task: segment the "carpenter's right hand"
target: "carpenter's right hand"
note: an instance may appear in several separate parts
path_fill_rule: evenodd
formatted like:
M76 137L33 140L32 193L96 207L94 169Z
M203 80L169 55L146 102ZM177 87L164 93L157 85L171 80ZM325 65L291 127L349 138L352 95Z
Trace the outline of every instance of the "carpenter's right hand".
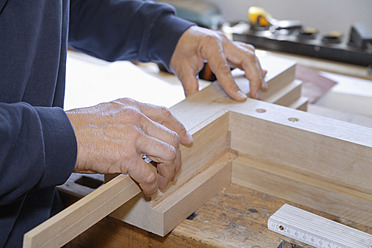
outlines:
M74 129L78 145L78 153L75 171L81 173L128 173L140 186L146 195L150 196L160 189L166 188L170 181L174 179L181 166L181 158L180 143L190 145L193 141L191 136L184 127L171 113L167 108L138 102L131 99L119 99L112 102L100 104L92 107L69 110L67 114ZM153 161L157 163L156 167L147 163L141 158L144 154Z

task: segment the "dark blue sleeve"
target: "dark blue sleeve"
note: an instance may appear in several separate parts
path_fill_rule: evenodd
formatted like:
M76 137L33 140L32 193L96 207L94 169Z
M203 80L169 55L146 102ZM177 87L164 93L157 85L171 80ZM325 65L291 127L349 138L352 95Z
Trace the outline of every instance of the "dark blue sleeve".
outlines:
M161 63L169 69L169 63L174 50L180 37L185 30L193 24L189 22L179 18L174 15L174 8L169 5L149 2L145 1L123 0L71 0L69 40L69 45L73 48L94 56L108 61L125 60L131 60L145 62L152 61Z
M55 107L34 107L26 103L16 103L10 104L4 103L0 103L0 197L0 206L11 203L19 199L32 189L40 189L62 184L66 181L74 168L77 151L77 146L75 136L71 125L66 114L61 108Z

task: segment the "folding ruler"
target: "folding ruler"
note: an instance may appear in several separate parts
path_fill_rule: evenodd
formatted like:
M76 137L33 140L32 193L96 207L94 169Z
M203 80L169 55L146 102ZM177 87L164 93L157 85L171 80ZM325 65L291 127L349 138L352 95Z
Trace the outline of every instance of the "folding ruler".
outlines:
M281 208L270 217L268 221L268 228L273 231L315 247L320 248L372 248L372 235L366 233L328 219L322 217L287 204L284 204Z

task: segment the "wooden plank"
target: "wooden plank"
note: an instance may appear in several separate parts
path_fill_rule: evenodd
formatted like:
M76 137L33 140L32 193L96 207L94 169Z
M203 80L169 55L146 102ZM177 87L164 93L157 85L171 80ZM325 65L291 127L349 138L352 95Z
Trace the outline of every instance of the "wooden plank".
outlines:
M217 158L217 160L207 165L208 168L196 175L187 182L179 187L178 190L159 201L155 204L150 201L146 201L142 196L135 199L113 212L110 216L121 220L161 236L165 236L169 232L200 206L208 199L220 191L222 187L226 186L230 183L231 177L231 160L237 156L233 153L225 152Z
M265 113L258 113L253 116L245 114L230 114L232 118L230 125L232 135L231 140L231 149L236 150L240 153L247 153L259 158L279 164L283 164L331 182L355 189L368 194L372 194L372 181L370 177L372 170L372 133L370 128L355 125L306 113L301 111L295 111L291 109L283 109L279 106L262 103L259 109L265 109ZM261 114L261 118L257 118L257 114ZM247 111L242 108L242 112Z
M230 143L230 134L228 130L229 118L228 113L223 110L214 114L190 130L188 131L193 137L194 141L192 147L181 146L182 160L182 166L176 181L169 186L166 191L152 198L153 204L155 204L174 192L178 187L182 185L191 178L201 172L209 162L214 160L228 148Z
M296 71L296 65L293 61L284 59L278 59L274 57L270 56L264 56L261 61L261 64L269 70L265 78L268 85L268 91L261 91L261 99L268 102L272 102L266 99L270 98L275 94L276 94L288 85L292 83L295 79ZM243 71L239 69L235 69L232 73L235 81L243 93L249 94L250 90L249 88L249 84L245 76ZM286 93L283 90L281 94L283 97Z
M323 116L329 117L335 119L352 123L359 125L365 126L371 128L372 128L372 116L356 114L357 113L351 113L337 110L329 108L311 104L310 103L308 108L310 113Z
M271 68L268 73L265 79L268 85L268 90L261 92L261 100L268 102L277 104L285 106L289 106L290 104L301 96L301 88L302 84L300 80L295 80L295 72L296 68L295 64L291 61L287 60L279 60L269 57L265 62ZM224 91L217 80L210 86L203 89L202 91L204 91L203 95L208 95L217 97L222 100L221 97L227 99L231 100ZM242 92L249 95L250 91L249 85L249 81L245 77L243 71L236 69L233 73L236 84L238 85ZM277 62L278 64L274 63Z
M228 186L231 181L231 162L238 154L228 151L211 164L205 171L194 177L188 182L168 197L161 202L154 206L154 210L162 213L164 217L164 225L163 236L172 230L188 216L205 203L206 199L209 199L216 194L223 188Z
M23 247L27 248L54 247L60 247L90 227L98 221L106 216L114 210L142 191L140 189L129 176L124 175L120 175L103 186L80 200L76 203L25 234Z
M274 94L269 98L264 100L267 102L273 103L279 105L288 107L294 102L301 97L301 95L302 81L296 80L295 80Z
M272 163L244 155L240 155L233 163L233 169L232 182L252 189L272 195L325 212L372 227L372 195L363 193L351 188L347 188L337 184L333 184L327 181L312 176L312 175L299 172L287 166Z
M307 111L308 109L308 102L309 102L307 98L302 96L301 97L289 105L288 107L291 108L303 111Z

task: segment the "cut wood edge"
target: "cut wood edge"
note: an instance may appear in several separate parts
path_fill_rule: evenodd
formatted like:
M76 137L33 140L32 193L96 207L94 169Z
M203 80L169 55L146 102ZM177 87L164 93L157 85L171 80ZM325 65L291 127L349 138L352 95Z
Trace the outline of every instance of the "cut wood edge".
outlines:
M301 97L301 95L302 81L298 80L294 80L294 81L287 85L277 92L271 97L267 99L264 100L268 102L287 107L296 100Z
M296 109L299 110L307 112L306 111L308 110L308 106L309 100L307 97L300 96L302 97L299 98L288 106L290 108Z
M162 214L164 219L163 223L164 223L163 232L159 235L164 236L176 227L179 223L185 219L209 199L216 194L223 188L228 186L231 182L231 162L237 155L231 152L226 152L226 153L201 173L193 178L182 186L176 191L154 207L154 210Z

